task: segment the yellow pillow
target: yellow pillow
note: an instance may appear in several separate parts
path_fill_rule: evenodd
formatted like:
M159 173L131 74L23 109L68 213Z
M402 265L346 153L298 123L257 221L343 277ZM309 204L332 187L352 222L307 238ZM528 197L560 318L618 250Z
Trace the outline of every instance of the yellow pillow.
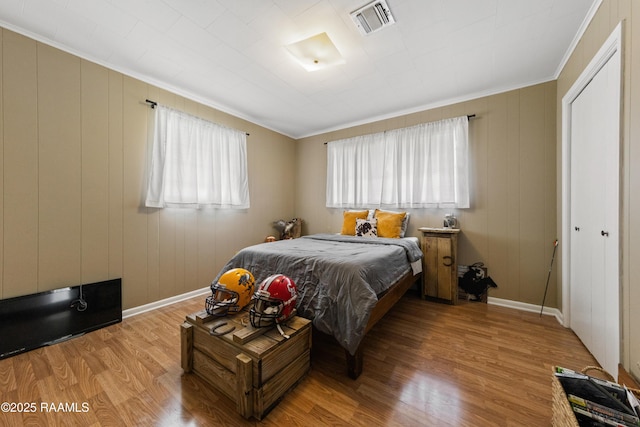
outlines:
M378 237L397 238L401 237L402 224L407 212L395 213L383 211L376 209L374 217L377 219Z
M341 234L344 235L355 235L356 219L366 219L368 215L368 209L363 211L345 211L343 214L343 224Z

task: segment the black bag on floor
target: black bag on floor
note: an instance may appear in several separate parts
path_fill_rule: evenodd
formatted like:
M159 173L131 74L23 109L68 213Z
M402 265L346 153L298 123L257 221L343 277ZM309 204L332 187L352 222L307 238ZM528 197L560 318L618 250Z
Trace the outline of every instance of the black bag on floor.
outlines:
M497 284L489 276L485 277L485 272L483 268L484 264L481 262L477 262L469 266L468 270L459 280L458 286L468 294L474 297L472 300L476 301L480 301L483 295L489 287L497 288Z

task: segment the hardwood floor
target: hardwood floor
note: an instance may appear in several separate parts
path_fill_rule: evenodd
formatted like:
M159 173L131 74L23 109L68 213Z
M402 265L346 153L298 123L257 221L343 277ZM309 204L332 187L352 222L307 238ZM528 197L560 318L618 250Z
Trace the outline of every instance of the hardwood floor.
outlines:
M284 426L349 425L366 426L546 426L551 424L551 366L557 365L578 369L596 362L571 331L564 328L553 318L480 303L465 303L453 306L421 300L416 292L410 291L373 329L366 339L363 374L356 380L347 378L343 351L332 339L314 331L311 372L260 422L241 418L235 411L235 404L193 375L183 374L180 363L180 326L186 315L202 309L205 299L201 297L126 319L121 323L57 345L36 350L0 361L0 400L24 412L0 414L0 426L51 425L113 426L118 425L161 426L247 425Z

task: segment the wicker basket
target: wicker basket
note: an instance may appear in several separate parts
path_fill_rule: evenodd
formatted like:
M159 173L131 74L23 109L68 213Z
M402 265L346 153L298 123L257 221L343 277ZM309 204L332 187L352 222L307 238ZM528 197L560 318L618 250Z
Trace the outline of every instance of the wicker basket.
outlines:
M579 425L562 386L560 382L554 373L556 372L556 368L554 365L552 372L552 426L557 427L579 427Z
M556 372L556 368L554 365L552 372L552 426L557 427L580 427L562 386L560 382L554 374ZM595 370L601 373L610 381L615 382L615 380L610 374L600 367L594 366L588 366L581 370L581 373L586 374L591 370ZM636 397L640 397L640 390L627 387Z

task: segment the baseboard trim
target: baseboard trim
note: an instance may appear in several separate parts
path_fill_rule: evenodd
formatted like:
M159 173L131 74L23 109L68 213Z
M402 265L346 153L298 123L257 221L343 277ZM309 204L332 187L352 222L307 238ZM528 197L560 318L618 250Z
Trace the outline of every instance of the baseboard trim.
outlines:
M150 303L129 309L123 311L122 316L123 319L147 312L156 309L186 300L194 297L203 295L211 292L210 286L205 288L199 289ZM203 306L204 308L204 301Z
M538 305L509 300L492 297L488 297L487 303L490 304L514 309L524 311L531 312L540 313L541 309L542 308L542 314L547 315L554 316L558 322L564 326L563 315L557 308L544 307L543 309L540 305Z
M123 311L122 316L123 319L147 312L156 309L186 300L194 297L204 295L211 292L210 287L206 287L150 303L129 309ZM487 302L488 304L530 312L540 313L541 306L532 304L492 297L488 297ZM556 308L544 307L541 314L554 316L561 325L564 325L562 313Z

